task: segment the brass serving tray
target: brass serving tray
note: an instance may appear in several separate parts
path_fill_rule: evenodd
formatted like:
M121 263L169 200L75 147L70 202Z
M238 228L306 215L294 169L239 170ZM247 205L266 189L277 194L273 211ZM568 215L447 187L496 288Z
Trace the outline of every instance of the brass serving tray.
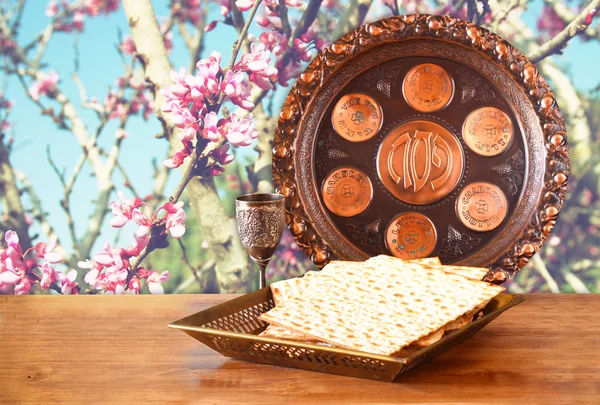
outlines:
M169 324L170 328L179 329L225 356L243 360L347 376L390 382L427 360L435 357L471 337L506 310L524 301L524 297L520 295L501 294L493 299L483 310L483 316L461 329L450 333L434 344L409 354L405 357L393 357L274 338L256 336L268 326L257 317L275 306L269 287L257 291L226 302Z

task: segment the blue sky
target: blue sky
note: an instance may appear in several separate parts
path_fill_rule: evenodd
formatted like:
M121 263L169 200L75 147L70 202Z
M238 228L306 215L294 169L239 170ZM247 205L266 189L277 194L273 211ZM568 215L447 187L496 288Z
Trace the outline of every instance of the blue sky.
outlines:
M62 197L62 188L55 174L51 171L46 158L46 146L50 144L54 159L60 167L66 167L68 176L82 149L69 132L58 130L46 116L40 116L38 108L26 97L17 80L2 78L1 85L7 87L6 93L9 99L17 101L10 118L13 124L15 133L15 149L12 159L13 165L27 175L44 204L44 208L49 214L49 220L60 237L70 245L66 223L59 202ZM89 96L103 100L108 88L123 71L123 65L116 51L118 29L126 34L129 30L122 10L107 17L86 19L84 32L79 37L79 51L81 55L80 77L86 87ZM139 193L145 195L151 191L153 183L151 157L156 157L160 163L165 158L166 142L153 137L160 130L157 121L151 117L148 123L137 117L130 121L127 131L130 135L123 143L120 161L127 171ZM584 42L575 39L562 56L556 58L581 91L586 91L598 85L600 81L596 68L600 60L600 44ZM70 77L73 70L73 35L60 33L55 35L47 50L45 61L50 69L56 70L61 75L61 87L75 104L79 107L79 95ZM79 238L87 227L87 218L93 208L91 202L97 194L95 179L90 178L90 170L86 168L75 186L71 202ZM48 20L44 13L46 0L28 1L25 11L20 41L27 42L32 38L46 25ZM233 28L219 24L218 29L207 35L206 50L216 49L228 55L232 43L236 36ZM178 35L175 35L175 48L170 57L173 66L189 65L188 55ZM534 28L543 3L536 0L525 14L525 21ZM116 123L111 123L100 140L101 145L112 145ZM156 1L155 8L158 16L168 16L167 1ZM94 130L96 121L94 114L87 110L83 116L88 128ZM115 231L105 224L102 239L111 238ZM166 190L172 190L179 176L176 171ZM282 90L275 108L277 112L286 90ZM115 183L118 189L123 189L122 180L117 176ZM218 19L218 9L211 13ZM125 242L130 242L127 235Z

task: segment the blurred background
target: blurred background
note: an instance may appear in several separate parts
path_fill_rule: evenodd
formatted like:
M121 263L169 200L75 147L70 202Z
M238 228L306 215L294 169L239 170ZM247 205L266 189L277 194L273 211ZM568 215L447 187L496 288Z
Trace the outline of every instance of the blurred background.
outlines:
M119 229L111 227L107 201L118 200L118 190L129 199L137 196L155 207L167 200L181 179L181 171L165 169L163 161L170 156L169 143L160 136L163 127L152 110L150 89L144 88L144 72L134 56L135 48L124 8L120 1L61 2L0 0L2 69L0 79L1 180L2 184L0 230L17 229L22 243L30 245L56 234L67 259L61 266L66 269L102 250L106 240L114 246L129 245L136 227L132 222ZM552 234L538 255L508 285L513 292L600 292L600 284L600 92L600 21L593 13L581 14L590 1L457 0L447 3L439 1L323 0L296 48L313 57L318 49L356 26L395 14L416 13L448 14L473 21L501 35L530 56L543 44L554 41L571 21L580 18L578 35L561 43L535 63L552 86L567 123L572 163L568 199ZM276 118L296 74L307 64L300 55L293 68L288 68L290 80L282 80L260 100L261 112L255 114L257 128L263 135L249 147L234 148L235 161L225 166L225 173L207 180L203 194L184 192L187 230L180 242L172 240L167 248L154 250L144 261L144 267L160 272L167 269L172 276L163 285L165 293L241 292L254 288L256 273L229 234L215 230L214 224L233 224L235 196L271 187L257 175L261 167L270 166L268 141L272 138ZM240 18L249 18L245 1L179 1L157 0L150 2L160 24L171 67L193 67L196 61L218 50L226 61L240 29ZM294 32L306 20L305 10L316 2L288 1L284 11L275 0L270 0L259 7L254 23L250 25L248 42L258 41L262 33ZM266 274L270 281L301 275L312 267L287 230ZM85 142L92 142L101 162L109 162L114 144L119 144L113 167L101 167L86 157ZM43 83L54 83L60 97L44 97ZM73 123L83 126L90 139L82 143ZM80 270L77 280L84 291L89 287L83 279L85 272ZM20 52L27 54L31 65L14 56ZM286 11L288 24L282 25L280 15ZM251 271L236 273L238 266L247 266ZM34 286L30 293L47 293ZM15 218L15 206L24 219ZM238 262L230 265L233 254Z

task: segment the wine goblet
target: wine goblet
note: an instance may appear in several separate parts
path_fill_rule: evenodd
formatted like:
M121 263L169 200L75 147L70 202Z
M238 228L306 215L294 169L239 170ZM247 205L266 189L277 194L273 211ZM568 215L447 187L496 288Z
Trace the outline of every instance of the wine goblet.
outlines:
M254 193L240 196L236 198L236 216L239 234L242 244L248 252L251 258L258 266L260 270L259 288L266 288L266 281L265 270L280 241L283 231L285 218L284 207L284 198L281 194L267 193Z

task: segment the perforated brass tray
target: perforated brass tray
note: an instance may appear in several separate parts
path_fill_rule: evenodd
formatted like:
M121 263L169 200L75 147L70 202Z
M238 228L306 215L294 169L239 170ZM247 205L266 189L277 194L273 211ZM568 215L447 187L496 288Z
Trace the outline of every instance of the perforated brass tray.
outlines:
M453 17L429 15L407 15L385 19L356 28L323 50L296 81L281 111L273 145L273 175L277 191L285 196L286 221L298 244L319 268L334 259L361 261L380 254L389 254L406 259L437 255L444 263L491 268L485 279L498 285L511 277L531 259L548 236L562 207L567 187L569 160L565 123L549 85L530 61L507 41L485 29Z
M525 298L519 295L501 294L493 299L483 311L483 316L461 329L444 336L441 340L429 346L409 354L403 358L379 355L338 348L329 347L274 338L256 336L265 329L268 324L258 319L258 316L274 307L271 290L267 287L181 319L168 325L172 328L179 329L225 356L249 361L382 381L394 381L399 375L409 371L426 360L445 352L460 343L468 339L506 310L522 302Z

